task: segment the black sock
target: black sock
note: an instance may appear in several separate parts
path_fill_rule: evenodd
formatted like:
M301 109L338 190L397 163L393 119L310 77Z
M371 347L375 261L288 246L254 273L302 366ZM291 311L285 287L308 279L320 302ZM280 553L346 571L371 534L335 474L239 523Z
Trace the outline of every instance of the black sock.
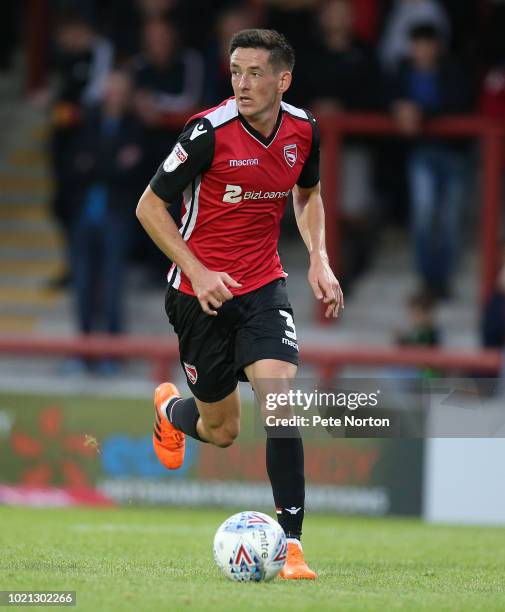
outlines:
M200 415L194 398L185 399L173 398L168 404L166 408L167 417L174 427L189 436L199 441L204 442L197 433L197 423Z
M302 526L304 515L305 487L304 470L304 456L302 439L296 427L293 432L294 437L285 437L281 438L267 437L266 448L266 459L268 475L271 483L278 521L288 538L300 539L302 534Z

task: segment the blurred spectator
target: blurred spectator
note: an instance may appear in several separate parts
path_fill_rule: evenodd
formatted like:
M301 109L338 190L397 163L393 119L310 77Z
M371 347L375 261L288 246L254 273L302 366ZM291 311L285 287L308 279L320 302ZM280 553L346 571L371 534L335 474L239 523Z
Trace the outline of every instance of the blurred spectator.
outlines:
M420 293L410 296L407 302L407 312L409 324L409 328L405 330L395 332L396 344L400 346L416 346L435 347L440 345L440 335L439 330L435 322L434 309L435 304L431 296L425 293Z
M443 53L442 34L433 23L415 25L412 31L409 58L399 67L392 85L393 111L400 132L413 139L408 161L408 175L411 205L411 221L417 264L425 289L437 297L449 297L450 285L460 240L459 219L464 197L464 157L458 146L438 140L423 139L419 134L424 117L462 112L468 108L467 83L461 67L447 59Z
M231 7L220 14L217 19L215 39L208 48L205 54L205 82L203 100L203 106L213 106L234 94L231 87L230 68L229 45L232 36L238 31L255 26L253 15L245 8L237 7Z
M98 103L102 98L106 78L112 66L114 55L113 47L108 40L99 35L91 23L78 15L62 16L57 26L55 39L56 45L54 61L54 68L57 74L59 85L55 95L55 101L78 105L90 105Z
M310 32L308 27L319 4L318 0L262 0L258 3L265 6L263 17L266 28L271 28L282 32L290 42L294 49L298 60L302 54L307 51L308 44L310 44Z
M142 46L142 34L144 24L150 21L160 21L173 18L173 12L179 0L102 0L101 13L107 29L113 41L117 54L122 62L141 52Z
M135 207L139 194L136 188L143 155L141 129L137 119L131 112L131 100L132 88L130 78L125 72L114 71L107 77L103 103L87 112L75 144L72 162L74 173L74 199L76 210L72 231L72 268L76 300L79 330L85 334L103 329L109 333L118 333L124 331L123 310L123 286Z
M384 68L388 71L397 69L399 64L409 56L410 42L410 33L417 24L431 23L435 26L440 34L440 43L444 46L449 42L450 28L447 16L437 0L396 0L395 5L386 20L384 32L380 45L380 57Z
M216 16L219 15L226 9L249 7L253 10L263 1L261 0L185 0L178 0L173 4L177 4L171 14L171 18L177 23L180 31L184 32L184 41L186 45L203 51L210 45L214 36L214 27L216 20Z
M354 37L353 30L354 17L352 0L327 0L320 5L317 17L317 33L314 42L299 59L294 96L299 104L306 105L315 113L370 110L378 108L382 102L379 69L372 50ZM341 279L346 286L366 267L374 241L370 239L374 205L372 156L369 143L357 138L348 138L344 144L341 163L341 178L342 186L340 211L343 231L344 268Z
M152 20L145 24L143 32L144 53L137 58L134 67L134 74L136 90L136 108L143 122L148 126L158 126L164 114L172 112L183 112L195 109L200 101L202 91L203 69L201 57L196 50L180 47L177 34L172 23L168 21L158 21Z
M177 130L168 131L162 128L163 117L170 113L190 112L197 108L201 98L203 82L203 67L200 55L196 50L181 47L173 24L168 21L149 21L143 27L143 53L134 60L133 69L133 76L136 90L135 95L135 108L146 129L150 158L147 162L149 168L156 167L165 156L177 134Z
M52 211L60 225L67 246L70 242L70 230L72 219L72 208L69 201L73 188L73 174L70 162L73 142L77 132L82 107L98 103L102 97L106 79L113 63L113 49L110 43L98 34L90 23L77 15L63 15L57 24L55 35L55 46L52 66L56 79L56 88L36 93L33 101L52 105L52 131L50 143L50 150L54 184ZM53 279L50 284L56 287L67 284L69 277L65 274L62 278Z
M172 113L184 113L188 115L199 106L203 87L203 64L199 52L190 48L181 47L178 35L172 23L168 21L147 21L143 28L143 52L133 61L133 76L136 89L135 96L135 109L144 127L147 148L145 164L146 174L144 178L145 184L151 177L153 171L167 155L176 139L180 126L169 128L163 126L164 117ZM167 270L167 260L146 234L139 229L137 234L141 247L142 256L148 263L148 273L158 283ZM180 219L180 201L170 207L170 211L177 223Z
M381 103L379 69L372 49L356 39L353 33L354 15L352 0L325 0L321 4L317 14L317 30L314 42L298 57L297 77L300 92L297 96L304 103L310 102L312 108L338 110L365 110L376 109Z
M166 18L171 10L178 4L178 0L135 0L145 21L156 20L161 20Z

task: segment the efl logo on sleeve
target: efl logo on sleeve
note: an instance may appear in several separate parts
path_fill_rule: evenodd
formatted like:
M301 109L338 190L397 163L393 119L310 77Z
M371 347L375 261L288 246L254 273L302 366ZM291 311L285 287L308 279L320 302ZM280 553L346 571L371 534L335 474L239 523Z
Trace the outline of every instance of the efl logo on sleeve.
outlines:
M187 152L185 150L180 143L177 143L173 150L180 162L183 163L187 160L188 156Z
M177 143L172 151L165 161L163 165L164 171L168 173L173 171L180 165L185 162L188 158L188 154L180 143Z

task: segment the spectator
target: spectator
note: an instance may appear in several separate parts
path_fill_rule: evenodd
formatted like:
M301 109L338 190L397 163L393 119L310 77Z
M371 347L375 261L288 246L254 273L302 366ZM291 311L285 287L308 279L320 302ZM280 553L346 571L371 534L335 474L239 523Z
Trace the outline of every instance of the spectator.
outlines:
M144 25L143 36L144 52L137 59L134 66L134 74L136 90L136 108L143 122L149 127L158 126L164 114L172 112L188 112L196 108L200 101L202 90L203 69L201 57L194 49L180 48L177 34L172 24L168 21L149 21Z
M58 22L55 35L55 49L52 66L58 83L57 88L38 93L33 99L52 105L52 132L50 142L50 150L54 184L52 211L61 228L67 247L70 242L70 230L72 222L72 208L69 204L69 198L73 188L73 173L69 163L74 139L77 133L81 108L98 103L103 95L104 85L113 61L113 49L110 43L96 32L92 25L77 15L64 15ZM51 280L51 286L58 287L68 284L68 276L65 272L63 277Z
M168 21L147 21L143 28L143 53L133 61L133 77L135 85L135 108L145 128L149 154L146 164L148 168L156 167L165 157L177 135L178 129L163 129L162 122L163 118L171 113L189 113L197 107L201 98L203 82L203 67L201 57L197 51L180 47L177 34L172 23Z
M124 72L114 71L106 79L103 104L87 112L77 139L73 156L74 182L76 212L72 235L72 265L79 329L81 333L88 334L103 328L109 333L115 334L124 331L123 310L123 287L135 205L139 194L136 188L143 154L140 124L130 110L131 94L131 78Z
M335 110L365 110L376 109L380 103L380 78L378 66L375 60L373 50L355 38L353 32L354 16L352 0L326 0L321 4L317 14L317 24L315 40L300 59L296 78L301 82L299 98L305 97L305 103Z
M414 346L435 347L440 345L440 334L434 318L434 302L431 296L425 293L419 293L410 296L407 302L407 311L409 323L409 328L395 333L396 339L396 344L400 346Z
M215 41L208 47L206 54L205 81L203 100L203 106L212 106L233 95L231 86L229 44L233 35L240 30L255 27L253 16L246 9L239 7L232 7L220 14L217 20Z
M63 16L58 25L56 32L56 45L55 68L59 78L60 86L56 96L56 102L65 102L77 105L92 105L100 102L108 74L112 67L114 52L112 46L109 41L98 34L92 24L79 16Z
M419 136L423 118L443 114L453 114L464 111L468 104L467 84L461 67L447 59L443 53L442 35L435 24L429 23L416 25L412 30L409 57L399 68L392 85L393 111L400 132L413 139L408 161L408 177L411 205L411 221L417 263L425 290L440 298L448 297L458 249L460 236L459 219L464 197L464 157L459 147L439 140L426 140Z
M326 0L318 10L316 40L300 59L297 71L297 88L292 94L300 105L307 105L314 113L349 111L361 111L377 109L381 103L379 69L372 50L353 36L353 4L351 0ZM340 211L343 230L344 269L342 273L342 281L347 286L367 265L374 242L370 238L374 205L373 186L373 161L369 143L364 139L350 138L344 142L341 170L341 206Z
M416 25L429 22L435 26L440 34L440 44L445 45L449 42L450 26L445 12L436 0L396 0L395 6L387 18L383 36L380 45L380 56L383 67L386 71L395 71L401 62L406 59L409 54L410 44L410 33Z
M166 20L147 21L143 27L143 52L133 61L133 77L136 89L134 105L144 127L147 148L145 166L147 173L144 177L144 183L151 178L152 167L157 167L168 154L181 126L170 128L163 127L162 120L171 113L184 113L188 115L199 105L203 86L203 64L199 53L193 49L181 47L178 36L172 23ZM136 249L148 263L147 275L159 282L167 270L167 260L145 233L138 230L137 236L139 243ZM176 222L180 222L180 202L175 202L170 211Z
M307 43L310 42L308 26L311 22L312 17L318 6L320 0L261 0L255 4L264 7L263 16L265 27L274 29L283 33L294 48L297 58L300 58L307 50Z
M116 52L121 61L127 61L141 52L142 44L142 32L144 24L151 21L160 21L173 18L174 10L178 4L177 0L101 0L101 16L113 41Z

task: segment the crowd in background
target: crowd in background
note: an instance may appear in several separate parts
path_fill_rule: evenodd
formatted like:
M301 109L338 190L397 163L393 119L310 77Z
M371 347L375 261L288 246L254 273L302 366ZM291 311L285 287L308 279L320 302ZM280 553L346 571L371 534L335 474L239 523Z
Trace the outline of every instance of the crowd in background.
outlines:
M402 137L375 142L363 137L346 138L341 163L341 216L343 241L343 282L346 287L369 265L382 221L409 223L412 239L413 261L419 276L420 304L451 297L453 276L462 243L461 217L467 205L468 144L423 138L420 131L424 117L476 112L505 118L505 3L491 0L266 0L233 1L206 0L56 0L52 2L49 88L33 97L50 108L52 120L51 153L55 183L53 209L67 239L71 278L77 294L79 329L86 334L97 328L95 301L99 298L106 332L117 333L125 329L122 312L124 277L130 257L144 260L146 274L161 284L167 263L135 224L134 207L144 187L170 149L179 129L169 118L217 104L230 95L228 44L233 33L247 27L272 27L287 35L297 55L293 85L285 100L315 113L379 111L391 114ZM170 209L175 218L181 213L176 202ZM102 279L100 291L95 290L97 279Z

